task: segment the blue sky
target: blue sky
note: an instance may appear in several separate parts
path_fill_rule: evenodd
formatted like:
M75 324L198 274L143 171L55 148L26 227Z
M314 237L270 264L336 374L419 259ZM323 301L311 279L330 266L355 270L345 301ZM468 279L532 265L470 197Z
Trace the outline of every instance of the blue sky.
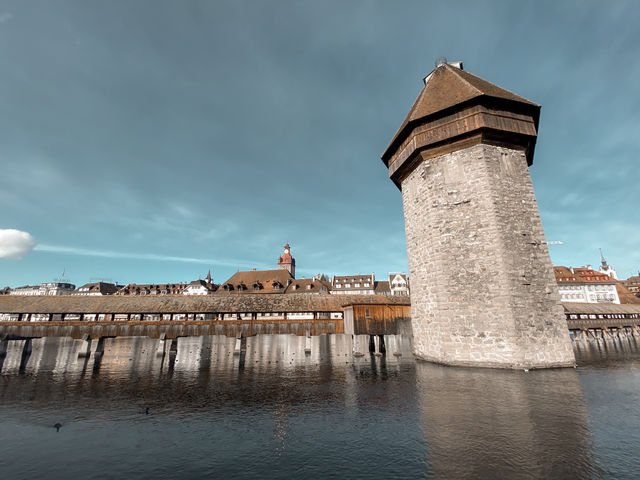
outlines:
M531 173L547 238L565 243L550 247L553 263L574 266L599 263L599 246L624 279L640 270L640 219L637 160L640 149L640 6L637 2L383 1L188 1L0 1L0 184L0 229L29 232L36 247L21 258L0 258L0 287L48 281L62 274L78 285L97 277L125 283L190 281L211 271L219 283L239 269L273 268L285 242L290 242L300 276L374 272L379 276L407 268L401 197L379 158L421 89L421 78L431 70L437 57L463 61L466 70L542 105L539 137Z

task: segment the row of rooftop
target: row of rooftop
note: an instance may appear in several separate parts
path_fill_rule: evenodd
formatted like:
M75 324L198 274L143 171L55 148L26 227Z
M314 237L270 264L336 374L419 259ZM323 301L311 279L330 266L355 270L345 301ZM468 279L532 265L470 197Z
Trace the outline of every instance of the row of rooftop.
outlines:
M375 278L375 274L333 276L317 275L311 278L295 279L295 261L287 244L282 255L278 259L278 268L273 270L259 270L239 271L221 284L214 283L209 270L204 280L200 279L187 283L147 284L130 283L126 285L104 282L87 283L78 288L67 282L50 282L37 285L1 289L0 294L13 295L224 295L263 294L294 294L371 295L410 295L409 277L401 272L390 273L386 280L380 281ZM598 271L589 266L576 268L559 266L553 268L562 302L597 303L640 303L640 273L625 280L618 280L617 273L603 257Z
M268 294L314 293L360 295L409 295L409 280L405 273L389 273L387 280L377 281L374 274L334 276L330 279L325 275L317 275L311 278L295 279L295 260L290 253L290 246L286 244L282 255L278 259L278 268L273 270L253 270L237 272L224 282L219 284L215 283L209 270L204 280L200 279L187 283L141 284L132 283L125 285L100 281L85 284L77 288L69 282L57 281L0 290L0 294L15 295L233 295L253 293Z

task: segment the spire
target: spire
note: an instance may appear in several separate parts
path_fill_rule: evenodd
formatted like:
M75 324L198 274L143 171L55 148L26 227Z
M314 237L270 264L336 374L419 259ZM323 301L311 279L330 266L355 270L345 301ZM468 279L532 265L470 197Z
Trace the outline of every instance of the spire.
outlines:
M208 275L207 273L206 280L207 284L211 284L212 283L212 279L210 270L208 270Z
M607 263L603 255L602 249L600 247L599 249L601 256L601 261L602 267L607 267Z

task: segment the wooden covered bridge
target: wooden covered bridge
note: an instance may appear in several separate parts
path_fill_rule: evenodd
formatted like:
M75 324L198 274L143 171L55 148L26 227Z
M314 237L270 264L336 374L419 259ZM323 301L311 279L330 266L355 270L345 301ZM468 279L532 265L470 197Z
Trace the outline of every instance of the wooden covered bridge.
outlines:
M0 296L0 335L15 338L27 338L51 336L69 336L73 338L128 336L148 336L154 338L173 338L181 336L220 335L245 337L261 334L317 335L331 333L364 334L382 335L399 333L399 328L406 332L410 319L410 299L405 296L300 294L276 295L246 294L242 295L198 296L168 295L150 296Z

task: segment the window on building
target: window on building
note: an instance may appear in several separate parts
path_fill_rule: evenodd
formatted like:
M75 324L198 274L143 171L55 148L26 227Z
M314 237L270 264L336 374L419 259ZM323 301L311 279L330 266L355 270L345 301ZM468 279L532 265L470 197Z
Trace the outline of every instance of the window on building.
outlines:
M366 318L370 318L370 309L366 308L368 309L365 309L365 316Z

